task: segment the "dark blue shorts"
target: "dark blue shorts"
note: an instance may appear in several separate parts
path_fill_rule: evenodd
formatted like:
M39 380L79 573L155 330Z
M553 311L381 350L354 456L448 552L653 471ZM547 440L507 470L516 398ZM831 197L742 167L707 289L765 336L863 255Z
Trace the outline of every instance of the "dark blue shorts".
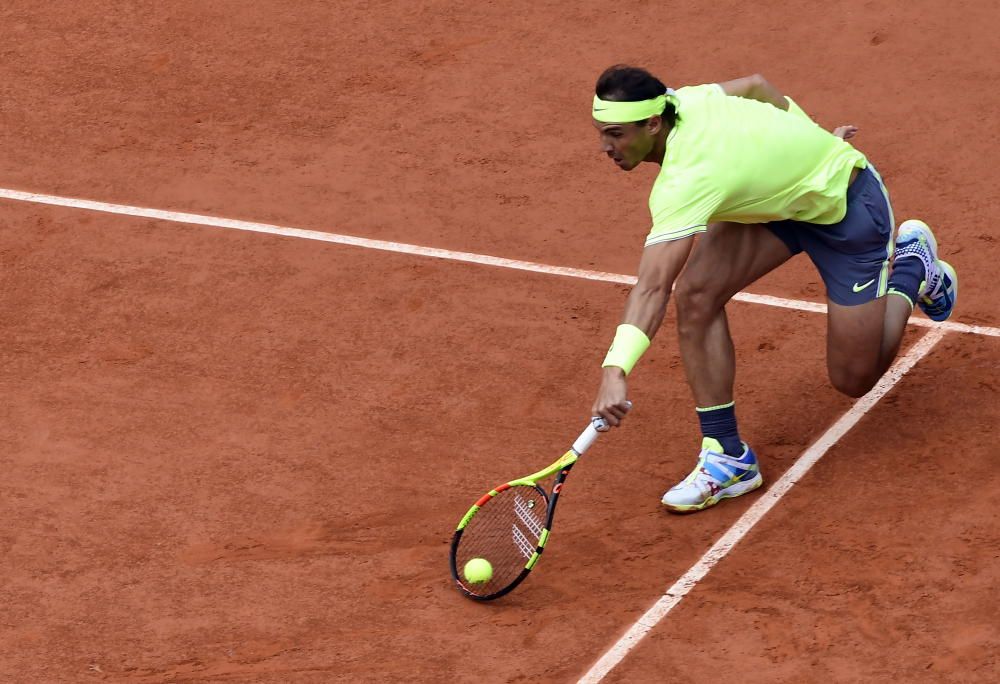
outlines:
M836 224L825 225L788 220L768 223L767 227L795 254L805 251L817 268L826 286L829 299L837 304L848 306L863 304L885 295L888 285L889 261L893 251L894 220L888 195L875 168L870 165L860 171L847 191L847 211L843 220Z

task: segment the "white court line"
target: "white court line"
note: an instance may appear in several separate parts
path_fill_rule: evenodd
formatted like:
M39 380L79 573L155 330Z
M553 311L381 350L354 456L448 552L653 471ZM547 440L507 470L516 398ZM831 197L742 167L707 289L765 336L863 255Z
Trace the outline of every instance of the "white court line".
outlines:
M562 276L630 285L634 285L637 279L633 276L550 265L491 256L353 236L181 212L140 207L27 192L0 188L0 198L12 200L154 219L179 223L199 225L286 236L393 252ZM740 292L733 298L738 301L819 313L827 311L825 304ZM957 332L1000 337L1000 328L948 322L936 323L927 319L914 317L910 320L910 324Z
M811 446L798 459L727 531L699 560L673 584L591 668L580 680L578 684L597 684L694 588L810 469L835 444L887 393L891 390L914 365L928 354L947 332L941 327L936 327L927 333L895 363L870 392L860 399Z

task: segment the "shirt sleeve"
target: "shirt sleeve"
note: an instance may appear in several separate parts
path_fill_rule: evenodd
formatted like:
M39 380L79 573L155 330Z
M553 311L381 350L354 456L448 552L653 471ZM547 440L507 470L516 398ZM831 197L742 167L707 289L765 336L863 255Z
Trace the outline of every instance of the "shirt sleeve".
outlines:
M709 222L721 203L720 193L708 179L685 182L673 180L657 184L652 191L649 202L653 225L645 243L647 247L652 245L686 238L705 231Z
M798 104L790 97L786 96L785 98L788 103L788 112L811 123L815 123L808 114L804 112Z

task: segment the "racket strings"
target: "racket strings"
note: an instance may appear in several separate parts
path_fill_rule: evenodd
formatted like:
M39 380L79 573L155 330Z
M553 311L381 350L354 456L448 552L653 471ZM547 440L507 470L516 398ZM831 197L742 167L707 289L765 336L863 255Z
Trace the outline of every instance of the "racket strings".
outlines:
M456 552L456 565L460 575L466 562L473 558L485 558L494 569L490 581L480 583L471 583L462 575L461 582L468 591L479 596L487 596L503 589L516 580L535 551L546 522L548 504L544 492L539 488L524 485L511 487L491 498L471 519L465 529Z

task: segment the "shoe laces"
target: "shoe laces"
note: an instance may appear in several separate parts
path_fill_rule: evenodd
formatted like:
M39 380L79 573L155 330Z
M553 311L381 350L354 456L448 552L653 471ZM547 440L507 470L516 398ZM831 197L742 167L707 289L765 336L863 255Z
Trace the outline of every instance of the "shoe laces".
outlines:
M943 275L935 260L925 239L922 235L917 235L896 249L894 259L897 263L902 258L919 258L925 267L925 280L921 283L920 296L928 302L939 296L943 283Z
M693 483L711 487L712 484L719 486L732 479L737 475L750 470L753 464L743 464L740 459L706 449L701 452L698 464L694 472ZM709 466L710 464L726 475L722 479L710 471Z

